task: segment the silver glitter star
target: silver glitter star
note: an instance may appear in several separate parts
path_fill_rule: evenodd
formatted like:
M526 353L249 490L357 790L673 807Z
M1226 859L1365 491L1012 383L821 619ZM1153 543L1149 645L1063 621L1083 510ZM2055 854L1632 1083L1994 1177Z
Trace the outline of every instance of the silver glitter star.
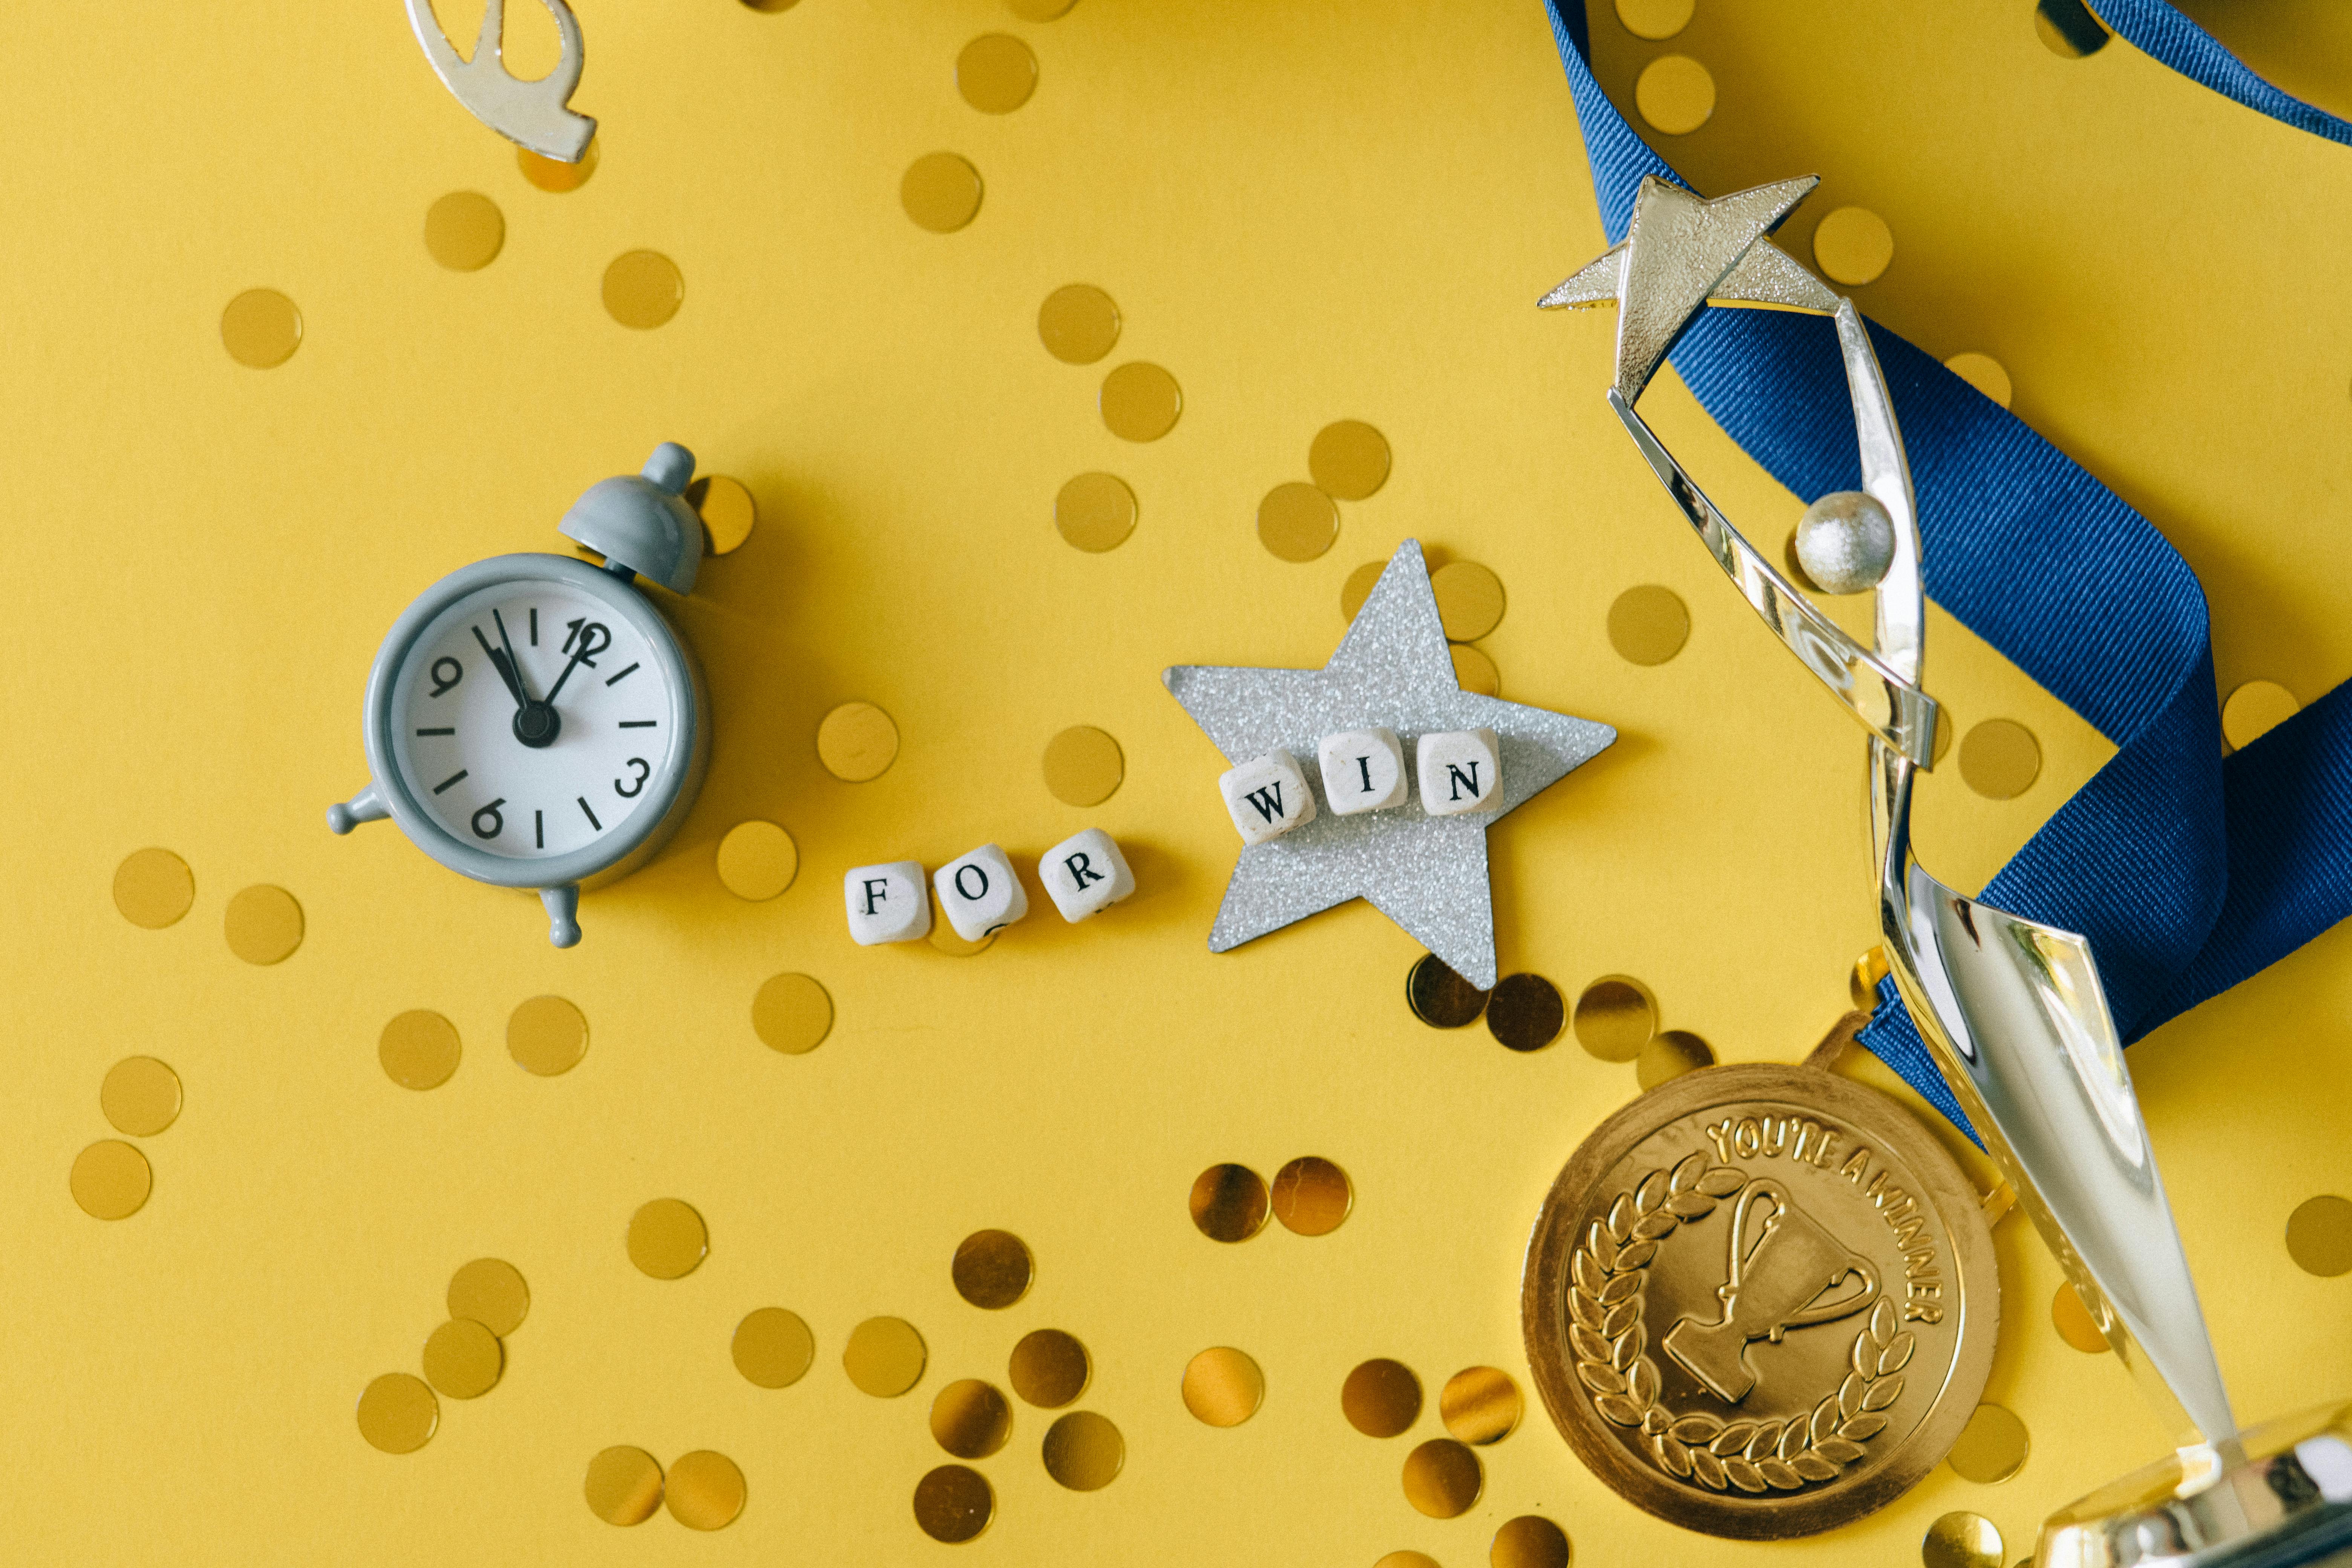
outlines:
M1223 952L1306 917L1361 896L1477 987L1491 988L1497 979L1486 837L1486 826L1613 743L1617 732L1608 725L1465 691L1458 685L1419 542L1408 539L1397 551L1328 664L1320 670L1193 666L1168 668L1162 681L1233 765L1283 748L1297 758L1318 799L1316 818L1283 837L1243 849L1208 942L1212 952ZM1486 728L1496 732L1502 761L1502 798L1492 811L1436 817L1424 815L1417 796L1394 809L1341 816L1328 808L1316 760L1321 736L1366 727L1387 727L1407 740L1431 732Z

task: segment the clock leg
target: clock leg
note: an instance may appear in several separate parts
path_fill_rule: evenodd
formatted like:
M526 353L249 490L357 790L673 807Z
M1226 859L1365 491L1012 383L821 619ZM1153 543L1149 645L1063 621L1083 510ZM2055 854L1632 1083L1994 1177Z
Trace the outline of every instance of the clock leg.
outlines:
M568 883L540 889L540 894L550 920L550 942L559 949L572 947L580 942L582 933L577 920L579 891L578 885Z
M331 831L340 836L347 834L359 823L385 819L390 814L375 784L372 782L347 803L339 803L328 808L327 818Z

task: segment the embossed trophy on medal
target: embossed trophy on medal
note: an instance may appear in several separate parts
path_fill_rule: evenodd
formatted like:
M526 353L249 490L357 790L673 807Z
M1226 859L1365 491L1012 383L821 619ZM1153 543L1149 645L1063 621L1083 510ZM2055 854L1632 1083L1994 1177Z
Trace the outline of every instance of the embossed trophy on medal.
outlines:
M1958 894L1917 865L1908 837L1913 779L1931 765L1938 710L1921 686L1925 601L1915 502L1906 458L1882 374L1859 312L1775 247L1766 235L1818 182L1793 179L1708 201L1654 177L1643 180L1625 239L1544 297L1543 306L1618 306L1613 409L1709 552L1767 625L1866 730L1875 888L1886 954L1902 999L1945 1078L2113 1348L2178 1436L2179 1452L2053 1516L2034 1559L2041 1568L2352 1563L2352 1408L2340 1404L2241 1432L2231 1410L2093 956L2085 939ZM1799 592L1707 500L1634 409L1635 400L1682 330L1706 303L1787 308L1832 316L1854 412L1864 489L1815 500L1798 531L1799 560L1824 591L1874 593L1874 646L1864 647ZM1790 1289L1802 1290L1825 1270L1850 1276L1849 1264L1816 1245L1820 1257ZM1821 1304L1783 1301L1759 1310L1815 1312Z

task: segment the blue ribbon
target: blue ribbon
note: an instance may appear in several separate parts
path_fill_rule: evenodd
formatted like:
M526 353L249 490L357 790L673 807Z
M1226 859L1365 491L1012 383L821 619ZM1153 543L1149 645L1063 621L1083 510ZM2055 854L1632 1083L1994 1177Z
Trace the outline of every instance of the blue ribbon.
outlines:
M2116 755L2034 835L1983 890L1986 900L2090 938L2117 1026L2128 1042L2306 943L2352 910L2352 701L2344 687L2223 760L2206 604L2195 573L2150 523L2043 438L1902 337L1869 326L1904 432L1918 500L1927 589L1935 600L2116 744ZM1832 325L1824 319L1773 311L1704 310L1670 354L1681 379L1726 432L1790 491L1806 498L1860 485L1848 391ZM2163 0L2099 0L2099 13L2116 32L2165 65L2267 115L2352 143L2352 127L2266 84ZM1623 237L1639 180L1647 174L1683 183L1612 105L1591 74L1583 0L1547 0L1582 131L1603 226L1612 244ZM1965 1131L1969 1126L1889 983L1863 1041Z

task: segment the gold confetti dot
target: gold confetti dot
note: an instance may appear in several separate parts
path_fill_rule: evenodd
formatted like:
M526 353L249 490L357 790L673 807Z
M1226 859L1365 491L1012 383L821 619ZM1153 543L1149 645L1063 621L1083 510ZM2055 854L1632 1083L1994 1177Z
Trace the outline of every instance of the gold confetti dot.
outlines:
M740 1375L757 1386L772 1390L789 1386L803 1376L814 1360L814 1340L804 1321L790 1310L772 1307L754 1310L740 1321L730 1343L730 1356Z
M1424 954L1408 972L1406 993L1409 1009L1424 1024L1442 1029L1466 1026L1481 1016L1488 1001L1488 993L1475 986L1433 954Z
M1695 8L1695 0L1616 0L1615 10L1622 24L1636 37L1652 41L1663 40L1674 37L1688 25Z
M1237 1243L1252 1237L1264 1226L1270 1211L1270 1200L1264 1182L1254 1170L1237 1163L1220 1163L1204 1170L1192 1184L1189 1203L1192 1221L1203 1235L1220 1242Z
M965 159L948 152L933 152L915 160L902 178L900 195L905 211L919 226L941 235L967 226L981 208L983 188L978 171Z
M1980 1484L1997 1484L2011 1478L2024 1466L2031 1446L2024 1424L2010 1411L1997 1405L1984 1404L1978 1406L1947 1456L1952 1469L1966 1480Z
M2046 47L2063 58L2078 59L2098 51L2108 42L2109 34L2082 0L2038 0L2034 15L2035 32Z
M658 1462L647 1452L633 1447L618 1446L603 1450L589 1462L583 1489L590 1510L603 1521L617 1526L635 1526L652 1517L662 1503L665 1479Z
M88 1146L76 1158L69 1173L69 1189L76 1204L92 1217L109 1221L127 1218L144 1205L152 1188L152 1172L144 1156L133 1145L108 1139Z
M703 525L706 546L713 555L725 555L740 548L748 539L758 522L756 501L743 482L724 475L708 475L692 480L686 492L686 500L694 508Z
M1028 100L1036 87L1039 68L1035 56L1022 40L1003 34L988 34L971 39L957 56L956 71L958 89L968 104L983 112L1002 115L1015 110Z
M1092 471L1076 476L1063 486L1055 500L1055 525L1066 542L1078 550L1101 553L1118 547L1132 533L1139 510L1131 489L1115 476Z
M2042 759L2035 736L2022 725L2006 719L1984 721L1970 728L1959 745L1959 766L1963 781L1975 792L1992 800L2009 800L2024 793L2037 779Z
M1315 485L1334 499L1351 501L1367 500L1381 489L1391 473L1391 449L1380 431L1365 422L1350 419L1334 422L1319 431L1309 447L1308 468Z
M1592 982L1580 994L1574 1009L1573 1028L1579 1042L1591 1055L1605 1062L1634 1061L1655 1031L1657 1011L1654 1000L1643 983L1629 976L1610 975Z
M834 708L822 719L817 736L817 753L826 770L844 782L866 783L887 771L898 753L900 736L889 714L869 702L851 701Z
M2001 1535L1992 1522L1980 1514L1958 1510L1937 1518L1926 1532L1921 1550L1923 1568L2000 1568L2005 1559Z
M1858 959L1849 978L1850 994L1857 1010L1874 1012L1878 1005L1877 986L1891 972L1884 945L1874 946Z
M1432 574L1432 586L1446 637L1453 642L1473 642L1489 634L1503 617L1506 605L1504 588L1498 577L1490 569L1473 562L1451 562Z
M663 1197L645 1204L634 1214L626 1233L626 1250L633 1264L650 1278L667 1280L680 1279L698 1268L709 1253L708 1227L697 1210L681 1200Z
M1034 1277L1034 1258L1028 1247L1016 1235L999 1229L984 1229L968 1236L958 1247L951 1263L951 1279L958 1294L970 1304L985 1310L999 1310L1015 1304L1027 1291Z
M1262 1405L1265 1389L1264 1374L1255 1362L1244 1352L1233 1347L1214 1347L1199 1352L1188 1363L1181 1384L1182 1399L1189 1412L1203 1424L1217 1427L1232 1427L1248 1421Z
M1439 1404L1441 1417L1449 1434L1460 1441L1475 1446L1491 1445L1508 1436L1519 1423L1524 1410L1524 1398L1515 1380L1498 1368L1474 1365L1453 1375L1442 1388Z
M364 1440L383 1452L398 1455L414 1452L429 1441L438 1426L438 1404L431 1388L422 1380L407 1373L382 1374L368 1384L357 1402L355 1417Z
M1538 1515L1522 1515L1507 1521L1497 1531L1490 1547L1489 1561L1492 1568L1569 1568L1571 1557L1570 1544L1565 1533L1553 1522Z
M688 1528L704 1531L714 1531L729 1526L741 1513L747 1496L746 1482L740 1468L726 1456L710 1450L697 1450L679 1457L667 1470L664 1500L672 1516Z
M1092 1491L1107 1486L1119 1475L1126 1457L1123 1437L1114 1424L1097 1413L1080 1411L1063 1415L1049 1428L1043 1445L1043 1459L1048 1474L1058 1483L1071 1490Z
M1066 805L1085 807L1099 805L1118 790L1123 779L1123 755L1115 739L1097 728L1081 725L1063 730L1049 742L1043 756L1044 777L1050 794Z
M888 1316L867 1319L854 1329L844 1350L844 1367L853 1384L863 1392L880 1398L898 1397L915 1386L922 1376L928 1359L927 1348L918 1330L903 1320Z
M503 1370L503 1351L499 1340L485 1324L467 1319L452 1319L438 1326L426 1340L423 1354L424 1375L436 1392L445 1396L458 1399L472 1399L488 1392L499 1381Z
M1103 380L1098 405L1105 423L1113 434L1134 443L1150 442L1164 437L1176 423L1183 407L1181 388L1173 376L1161 366L1143 362L1130 362L1115 368Z
M499 254L505 236L504 217L494 202L479 193L462 191L443 195L428 209L425 227L425 243L434 260L446 268L468 273L485 268Z
M565 998L543 994L523 1002L511 1013L506 1035L510 1057L528 1072L543 1077L561 1076L582 1060L588 1045L588 1023L580 1010Z
M1407 1431L1419 1416L1423 1398L1419 1378L1402 1363L1388 1358L1375 1358L1358 1364L1344 1379L1340 1397L1343 1415L1355 1429L1370 1437L1387 1438Z
M833 1003L822 984L807 974L788 973L772 976L761 986L751 1005L753 1030L763 1044L782 1054L803 1054L816 1047L827 1037L834 1021Z
M2289 1255L2300 1268L2317 1277L2336 1277L2352 1270L2352 1203L2336 1195L2321 1195L2305 1200L2292 1212L2286 1226L2285 1240Z
M1011 1405L1003 1393L984 1381L966 1379L947 1384L934 1399L929 1418L930 1433L942 1449L954 1457L970 1459L986 1458L999 1451L1010 1438L1013 1425Z
M1057 19L1067 13L1075 4L1076 0L1007 0L1009 9L1017 16L1031 21L1049 21Z
M1635 102L1642 118L1654 129L1666 135L1686 134L1700 128L1711 116L1717 101L1714 79L1703 65L1687 56L1669 54L1654 59L1642 70L1635 83Z
M1832 281L1847 286L1865 285L1877 279L1890 265L1894 253L1894 237L1886 223L1874 212L1859 206L1842 206L1826 215L1814 230L1812 245L1816 264Z
M977 1538L988 1526L993 1512L993 1492L981 1474L962 1465L945 1465L928 1472L918 1483L912 1506L918 1525L929 1537L945 1543L961 1543Z
M169 850L150 847L134 852L120 863L112 882L112 897L119 912L133 924L150 930L164 929L183 919L193 904L194 887L193 874L184 861Z
M1270 1202L1274 1215L1286 1229L1303 1237L1321 1237L1336 1230L1350 1213L1353 1197L1351 1184L1343 1169L1331 1161L1314 1155L1292 1160L1280 1168L1271 1186Z
M1402 1550L1387 1553L1379 1559L1373 1568L1442 1568L1435 1559L1416 1551Z
M263 369L278 367L290 358L300 344L303 332L302 317L291 299L274 289L256 289L240 293L229 301L221 317L221 335L229 355L238 363L251 368Z
M716 853L716 868L721 883L737 897L751 901L763 901L779 896L792 884L797 870L797 847L789 834L777 824L752 819L737 825L722 837Z
M1423 1515L1442 1519L1457 1517L1475 1505L1483 1489L1483 1469L1474 1451L1452 1438L1435 1438L1422 1443L1407 1457L1402 1470L1402 1486L1409 1503Z
M1448 647L1457 685L1461 689L1489 697L1500 696L1499 673L1492 659L1473 645L1456 643Z
M1388 564L1387 561L1373 561L1364 563L1353 570L1343 582L1340 595L1340 605L1344 620L1351 622L1370 595Z
M1312 484L1292 481L1277 485L1260 501L1256 531L1263 546L1284 562L1301 563L1314 560L1328 551L1337 537L1339 522L1337 507L1327 494Z
M1567 1016L1564 1001L1557 987L1539 974L1521 973L1504 976L1490 994L1485 1015L1488 1028L1497 1041L1515 1052L1530 1052L1549 1047L1559 1037Z
M304 933L303 913L298 901L286 889L269 885L257 885L241 889L229 901L224 915L224 931L228 947L236 957L257 966L275 965L292 954L300 945Z
M512 1264L498 1258L479 1258L461 1266L452 1276L445 1299L452 1318L476 1320L501 1339L513 1333L526 1319L530 1306L529 1288L523 1277Z
M2011 380L2005 367L1990 355L1969 350L1944 361L1945 367L1968 383L1979 392L2005 409L2011 406L2013 391Z
M2063 1340L2073 1348L2085 1353L2102 1353L2111 1348L2072 1282L2060 1284L2053 1299L2051 1312L2053 1326Z
M639 331L656 329L670 321L681 307L684 294L683 278L674 262L658 252L642 249L623 253L608 266L604 278L602 292L604 306L615 321L625 327Z
M2266 680L2251 680L2235 688L2222 705L2221 719L2223 736L2231 750L2241 750L2300 710L2298 702L2293 694L2281 685Z
M102 1080L100 1098L102 1113L117 1131L131 1136L147 1137L162 1133L175 1121L183 1107L182 1081L168 1065L152 1057L127 1058L113 1066Z
M545 192L562 194L580 189L595 172L601 158L601 138L593 138L577 163L569 163L549 158L523 148L518 148L518 165L524 178L532 185Z
M1699 1036L1685 1030L1666 1030L1656 1035L1643 1046L1636 1063L1637 1082L1645 1091L1687 1072L1713 1065L1716 1059L1711 1047Z
M1009 1378L1015 1393L1025 1402L1041 1408L1057 1408L1074 1402L1084 1391L1091 1377L1091 1360L1084 1345L1074 1336L1059 1330L1045 1329L1031 1331L1017 1342L1008 1363Z
M379 1062L388 1078L397 1085L414 1090L427 1090L440 1086L453 1076L460 1062L461 1047L457 1030L444 1016L426 1010L411 1010L398 1015L385 1025L379 1040Z
M1669 589L1657 585L1643 585L1626 590L1613 601L1607 616L1608 639L1619 656L1638 666L1656 666L1672 659L1685 644L1691 625L1684 603Z
M1121 331L1121 316L1114 300L1104 290L1087 284L1068 284L1053 291L1039 307L1038 331L1045 347L1055 358L1067 363L1087 364L1099 362L1115 345Z

